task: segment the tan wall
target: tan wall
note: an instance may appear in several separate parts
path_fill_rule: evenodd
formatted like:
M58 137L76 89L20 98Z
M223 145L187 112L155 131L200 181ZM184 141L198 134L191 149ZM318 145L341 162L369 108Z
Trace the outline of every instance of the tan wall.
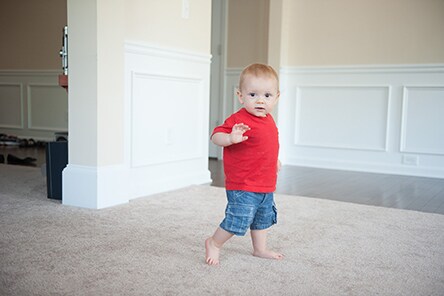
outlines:
M125 38L128 40L139 41L162 46L167 47L183 49L203 53L210 53L211 27L211 1L207 0L189 0L190 7L189 18L187 19L182 18L182 0L125 0L126 17L125 30Z
M444 0L438 0L336 0L332 1L314 0L283 0L283 15L282 19L283 37L281 41L282 65L290 66L303 65L390 64L444 63ZM61 69L61 62L58 53L61 46L61 31L66 22L66 1L60 0L19 1L0 1L0 69ZM176 47L199 52L210 52L210 18L211 0L190 0L190 19L181 18L182 0L157 1L153 0L126 0L126 8L125 38L170 47ZM268 14L269 0L230 0L229 4L228 43L227 67L240 67L255 61L266 62L268 42Z
M37 69L41 70L50 69L61 69L61 60L59 54L62 44L62 29L67 23L67 11L66 0L41 0L37 1L29 0L0 1L0 69L9 69L14 70L21 69L32 70Z
M333 0L329 1L319 0L284 0L283 19L283 45L282 65L288 66L315 65L379 64L444 63L444 0Z
M61 69L61 60L59 56L62 40L62 29L67 23L67 7L66 0L21 0L11 1L0 1L0 69L25 69L29 70ZM211 15L211 1L205 0L190 0L190 15L188 20L181 17L182 7L182 0L167 0L163 1L151 0L126 0L125 5L126 18L125 29L125 39L140 41L163 46L177 48L206 53L210 53Z
M227 67L243 67L254 62L261 62L266 63L268 58L268 39L269 7L269 0L230 0L228 3L228 26L227 49Z
M269 17L268 40L268 64L278 70L281 64L282 38L282 16L283 0L270 0L269 11Z

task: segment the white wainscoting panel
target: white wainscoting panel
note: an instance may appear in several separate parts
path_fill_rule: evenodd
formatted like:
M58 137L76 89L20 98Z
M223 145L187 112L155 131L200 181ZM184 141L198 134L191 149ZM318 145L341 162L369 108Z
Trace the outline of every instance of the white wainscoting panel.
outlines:
M2 70L0 73L0 133L10 134L23 138L30 138L42 140L54 140L54 132L64 132L68 131L68 94L62 87L58 86L58 76L62 71L50 70Z
M444 85L440 87L428 86L408 86L404 87L402 122L402 129L401 148L403 152L433 154L444 155Z
M51 84L29 84L27 93L28 95L28 128L33 130L58 131L63 131L67 129L68 119L68 102L66 96L66 90L57 85ZM48 106L51 106L51 112L48 112Z
M337 67L289 67L280 69L281 97L278 106L278 122L281 146L280 157L284 164L384 173L444 178L444 65L429 65L361 66Z
M243 69L241 68L230 68L225 71L225 81L224 98L225 96L223 107L222 122L229 116L241 108L241 105L237 97L237 93L239 81L240 74Z
M191 185L211 182L210 173L208 168L209 96L210 66L210 55L186 52L179 50L131 42L126 42L125 47L125 143L124 161L128 172L127 191L130 199Z
M131 162L133 166L144 166L162 163L200 158L204 156L202 146L204 140L201 136L206 125L203 106L205 106L204 86L203 79L196 78L152 75L134 72L132 76L132 108L131 112L132 128L131 142L132 152ZM152 144L155 139L155 145Z
M297 88L296 106L295 145L319 147L369 150L382 151L386 150L386 141L388 117L389 93L389 87L365 86L360 87L338 86L301 86Z
M14 84L0 83L0 128L7 128L22 129L24 124L23 119L23 97L22 84L18 83Z

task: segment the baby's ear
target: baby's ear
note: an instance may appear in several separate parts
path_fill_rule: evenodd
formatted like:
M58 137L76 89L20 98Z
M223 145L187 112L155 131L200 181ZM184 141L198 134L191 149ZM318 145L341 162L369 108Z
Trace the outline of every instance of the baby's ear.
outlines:
M236 92L239 102L242 104L244 104L243 97L241 92L238 88Z

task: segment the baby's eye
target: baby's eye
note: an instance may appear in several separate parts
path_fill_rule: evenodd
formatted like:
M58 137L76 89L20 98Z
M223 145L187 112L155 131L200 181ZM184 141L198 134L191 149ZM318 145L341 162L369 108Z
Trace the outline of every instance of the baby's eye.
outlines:
M255 97L256 95L256 94L252 92L252 93L247 94L251 97Z
M268 98L272 97L272 94L271 93L267 93L266 92L265 97Z

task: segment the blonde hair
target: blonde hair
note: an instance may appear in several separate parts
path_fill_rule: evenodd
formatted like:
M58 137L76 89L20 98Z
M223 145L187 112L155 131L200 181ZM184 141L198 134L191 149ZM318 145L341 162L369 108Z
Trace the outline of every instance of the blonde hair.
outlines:
M245 79L246 76L251 75L257 77L261 76L265 76L273 78L276 80L278 92L279 90L279 80L277 72L270 66L265 64L255 63L244 68L240 75L239 88L239 90L241 90L244 83Z

